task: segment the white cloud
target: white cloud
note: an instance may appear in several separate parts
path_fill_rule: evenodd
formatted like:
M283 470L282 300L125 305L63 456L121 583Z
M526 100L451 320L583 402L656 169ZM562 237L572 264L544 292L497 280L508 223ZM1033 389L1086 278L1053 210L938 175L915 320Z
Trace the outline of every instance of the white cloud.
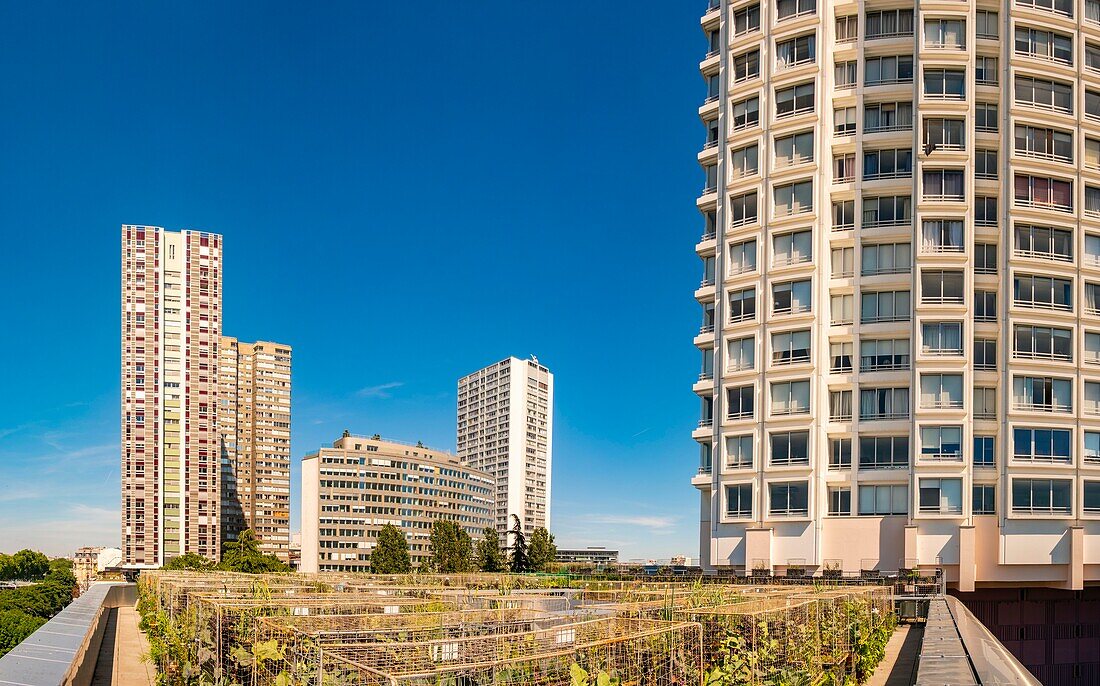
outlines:
M404 382L390 382L363 388L357 391L356 395L360 397L373 398L381 398L383 399L392 397L390 391L404 385Z
M579 519L588 521L592 523L608 525L622 525L649 529L655 532L668 530L673 528L678 520L677 517L662 516L626 515L590 515Z
M48 555L57 556L71 555L78 547L100 545L118 547L121 538L120 521L120 511L111 509L79 505L70 506L59 512L51 519L29 519L17 516L0 518L0 550L8 553L25 548L40 550Z

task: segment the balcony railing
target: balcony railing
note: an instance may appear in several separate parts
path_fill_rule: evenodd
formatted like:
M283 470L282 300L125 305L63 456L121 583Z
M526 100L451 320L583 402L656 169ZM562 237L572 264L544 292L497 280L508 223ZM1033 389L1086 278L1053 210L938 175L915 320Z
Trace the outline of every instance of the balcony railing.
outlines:
M920 513L925 514L958 514L962 512L961 504L959 505L938 505L932 506L922 505L919 509Z
M861 317L861 323L867 324L899 322L910 321L910 313L897 313L899 314L885 315L873 315Z
M730 324L753 320L756 318L756 314L755 310L750 312L736 313L731 313L729 320Z
M1019 300L1013 299L1014 306L1025 309L1039 309L1061 311L1072 311L1073 308L1071 304L1053 303Z
M776 254L773 260L773 266L778 267L790 266L812 262L812 256L799 254L791 255Z
M921 248L921 253L926 254L942 254L951 253L958 254L964 251L963 245L943 244L936 244L924 244Z
M995 411L975 411L974 416L975 420L996 420L997 416Z
M790 353L773 353L772 366L784 366L804 363L808 363L810 359L809 351L802 351Z
M891 172L882 172L867 174L866 172L863 176L863 180L868 181L893 179L912 178L912 169L908 170L898 170Z
M754 417L754 409L742 410L732 410L727 412L727 419L732 420L746 419Z
M942 462L961 462L963 458L962 451L956 451L952 452L922 452L919 457L923 460Z
M699 420L698 424L698 428L709 428L713 426L713 418L705 418Z
M1012 456L1014 461L1022 462L1051 464L1053 463L1064 464L1068 464L1072 462L1071 456L1067 455L1033 455L1015 454Z
M910 363L908 357L901 360L890 362L876 362L875 358L865 357L860 361L860 372L891 371L900 371L910 369Z
M900 420L908 419L910 415L908 411L889 412L880 412L860 413L859 417L861 421L877 421Z
M911 217L904 218L869 220L864 220L861 226L865 229L893 227L911 227L913 222Z
M775 406L773 405L771 409L772 416L786 416L807 415L811 412L809 406L804 407L792 406Z
M1073 211L1072 205L1066 205L1049 201L1043 201L1041 200L1014 198L1014 205L1018 207L1033 209L1041 209L1069 213Z
M773 315L790 315L806 313L810 312L812 308L810 305L790 305L792 306L779 307L775 307L773 311Z
M963 406L963 401L960 399L944 399L924 400L921 404L921 409L961 409Z
M1072 404L1052 402L1052 403L1022 401L1018 400L1014 400L1012 407L1016 411L1056 413L1072 413Z
M1049 352L1038 350L1012 350L1012 357L1018 360L1054 360L1060 362L1073 362L1073 355L1069 355L1061 353Z
M1047 261L1072 262L1073 258L1071 254L1055 253L1056 252L1015 249L1013 251L1014 257L1033 259L1037 259ZM1100 264L1100 256L1096 256L1098 259L1098 264Z
M909 464L908 459L902 461L893 459L891 455L884 458L877 458L873 457L867 460L861 458L858 466L860 470L882 470L909 469Z
M712 324L709 325L705 324L700 326L699 333L701 334L714 333L714 325Z
M922 304L964 304L964 298L962 294L958 295L922 296L921 300Z
M866 134L901 131L910 131L914 128L912 120L908 122L888 125L883 125L865 128L864 133Z
M1043 151L1023 150L1017 148L1014 150L1016 157L1071 163L1073 162L1072 157Z
M806 455L795 455L793 456L779 457L773 456L770 460L770 466L809 466L809 457Z

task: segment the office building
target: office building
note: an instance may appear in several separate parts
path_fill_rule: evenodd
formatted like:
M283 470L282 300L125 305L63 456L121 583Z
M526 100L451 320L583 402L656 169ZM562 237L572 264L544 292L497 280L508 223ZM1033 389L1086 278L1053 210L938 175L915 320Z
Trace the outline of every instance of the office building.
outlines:
M480 539L484 528L492 524L493 479L490 474L468 467L452 454L415 444L345 434L331 445L302 459L302 518L300 571L369 571L370 556L382 527L387 524L397 526L405 533L413 566L418 566L430 559L429 537L436 519L454 520L475 540Z
M552 469L553 374L534 358L526 360L511 357L464 377L458 381L457 433L457 455L472 467L492 474L496 481L494 522L500 533L513 527L512 515L517 515L528 535L538 526L550 528L551 477Z
M554 562L568 564L591 564L597 566L602 566L610 564L617 564L619 551L602 547L592 546L585 548L557 548Z
M700 65L708 96L699 111L706 137L698 158L705 182L697 203L703 229L695 248L701 262L698 396L702 415L693 435L702 448L699 473L701 558L705 570L783 572L787 568L885 571L914 567L944 569L949 583L961 590L1027 585L1077 589L1100 580L1100 1L842 2L819 0L715 0L701 19L708 49Z
M291 411L291 347L283 344L267 342L246 343L224 335L220 341L218 376L219 384L218 427L220 442L222 481L221 537L223 541L235 540L241 530L250 529L256 534L262 552L275 555L284 562L290 562L290 433Z
M222 248L220 235L199 231L167 231L158 227L126 225L122 226L121 417L122 518L123 564L130 567L157 567L176 555L191 552L217 559L220 545L217 410L219 395L217 367L221 319Z

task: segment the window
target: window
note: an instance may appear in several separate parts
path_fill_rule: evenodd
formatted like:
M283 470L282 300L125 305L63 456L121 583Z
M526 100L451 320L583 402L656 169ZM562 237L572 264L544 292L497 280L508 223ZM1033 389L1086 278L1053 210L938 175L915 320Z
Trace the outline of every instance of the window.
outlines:
M730 247L730 261L728 269L731 275L737 275L752 272L756 270L757 243L755 239L732 244Z
M1085 463L1092 464L1096 464L1100 463L1100 432L1086 431L1084 437L1084 454L1083 458Z
M996 227L998 222L997 201L996 197L977 196L974 200L974 207L975 225L980 226L985 226Z
M852 440L849 438L836 438L830 440L829 470L839 470L851 468L852 450Z
M701 351L702 362L700 374L699 376L700 380L713 379L714 373L713 364L714 366L714 351L711 349L705 349Z
M1031 7L1035 9L1050 12L1071 16L1073 15L1073 0L1016 0L1016 4L1025 7Z
M809 431L795 431L793 432L779 432L770 434L771 454L770 458L772 466L809 465Z
M1068 463L1072 461L1071 444L1071 434L1070 430L1042 428L1018 428L1013 429L1013 456L1015 460L1039 462L1057 462Z
M887 150L868 151L864 152L864 180L899 178L906 178L912 175L912 168L913 157L911 149L885 149Z
M816 12L816 0L778 0L777 7L777 20L781 21L785 19L808 14L812 14Z
M703 316L700 329L700 333L708 333L713 332L714 328L715 314L715 308L714 303L706 303L703 308Z
M919 485L919 500L920 512L926 514L957 514L962 512L962 480L955 478L921 478Z
M854 227L854 200L849 200L845 201L835 202L832 205L832 230L836 231L850 229Z
M830 299L830 321L831 325L837 325L850 324L853 322L854 300L854 296L850 294L844 295L833 295Z
M975 387L973 393L973 408L974 418L980 420L996 420L997 416L996 403L997 405L997 392L995 388L989 387Z
M997 367L996 339L987 339L975 338L974 343L974 366L976 370L985 371L996 371Z
M846 422L852 419L852 390L841 390L839 391L830 391L829 397L830 405L830 412L829 417L831 421Z
M781 69L814 62L816 57L816 36L812 33L776 43L777 68Z
M807 482L786 482L769 484L769 498L770 503L769 515L774 516L806 516L808 512L808 489Z
M1072 106L1073 94L1071 85L1059 82L1032 77L1017 75L1015 79L1015 100L1017 104L1067 113L1072 113Z
M834 166L833 183L840 183L850 182L854 180L856 173L856 158L853 152L834 156Z
M728 406L727 415L729 419L737 419L750 418L754 416L754 385L745 386L729 388L727 391Z
M726 452L727 466L730 468L752 468L754 457L754 438L752 434L731 436L726 438Z
M759 169L758 162L758 146L754 144L740 148L731 151L731 167L730 172L731 178L741 178L757 174Z
M780 283L773 285L773 314L779 315L784 314L797 314L811 311L811 280Z
M990 149L979 149L975 151L974 166L975 178L990 180L996 180L999 174L998 165L998 154L996 150Z
M998 106L993 103L977 103L975 109L975 130L979 132L989 132L996 133L999 129Z
M963 378L961 374L922 374L920 378L921 407L925 409L954 409L963 407Z
M962 461L962 456L961 444L962 440L962 426L925 426L920 428L921 442L921 458L926 460L947 461Z
M1084 307L1085 313L1094 316L1100 314L1100 285L1085 282L1085 300Z
M812 261L812 231L808 230L778 235L773 240L774 262L775 266L782 266L805 263Z
M747 288L738 290L730 291L729 295L730 307L730 322L734 323L743 321L754 320L756 316L756 295L755 288Z
M731 227L737 227L753 223L757 220L757 196L755 191L731 197L729 202L731 219Z
M964 275L962 271L932 270L921 270L921 302L935 304L960 304L964 302Z
M760 77L760 55L759 50L752 50L733 57L733 68L734 82L737 83Z
M997 58L993 57L978 55L974 60L974 82L981 86L996 86L999 79L997 68Z
M720 95L720 75L716 73L704 76L707 87L707 94L705 102L712 102L718 99Z
M965 99L965 70L957 69L927 68L924 71L924 87L923 92L926 97L934 99Z
M858 38L858 15L848 15L836 18L835 27L835 39L837 43L855 42Z
M706 129L706 137L704 145L704 149L709 149L717 146L719 137L719 128L717 119L713 119L704 122Z
M706 211L704 214L704 219L705 225L702 240L707 240L715 237L717 224L717 215L715 211Z
M867 323L905 321L910 320L910 291L883 291L881 292L865 292L861 294L861 323Z
M707 33L708 49L707 56L708 58L716 55L719 53L721 46L721 40L720 31L716 30L709 30Z
M703 275L701 283L701 286L709 286L715 283L715 256L708 256L703 259Z
M1017 274L1013 280L1014 304L1018 307L1072 311L1072 281L1068 280L1049 277Z
M1069 181L1045 177L1017 174L1015 178L1014 189L1014 198L1016 206L1042 208L1065 212L1073 212L1073 183Z
M927 200L964 200L964 178L962 170L948 170L944 169L934 170L923 171L923 197Z
M836 63L834 67L834 84L837 89L842 89L855 88L857 84L858 64L855 60L850 61L841 61Z
M813 180L807 180L793 183L775 186L774 195L775 215L780 217L812 212L813 208Z
M868 245L862 245L861 273L866 276L884 274L894 274L909 273L911 269L911 243L887 243L886 244Z
M814 108L814 101L815 87L813 81L791 87L776 90L776 117L778 118L806 112L812 112ZM812 133L810 134L812 142Z
M937 149L960 150L965 148L965 136L966 122L961 119L950 119L935 117L929 117L924 120L924 142L926 153Z
M1084 164L1085 168L1092 170L1100 170L1100 140L1089 138L1085 138Z
M866 421L905 419L909 418L909 388L877 388L875 389L861 389L860 396L860 419Z
M908 9L866 12L866 36L867 40L900 36L908 36L914 33L913 9Z
M1100 188L1090 186L1086 186L1085 191L1085 204L1084 213L1086 216L1095 217L1100 216Z
M854 248L849 247L843 248L834 248L831 252L831 276L834 278L847 278L854 275Z
M888 102L890 103L869 104L864 106L864 133L905 130L911 130L913 122L913 107L911 102Z
M864 198L862 202L862 223L865 228L870 228L884 226L903 226L912 224L912 200L910 196L882 196L878 197Z
M830 342L830 371L833 373L851 372L853 368L852 364L853 350L853 343L849 341L842 342Z
M964 21L960 19L926 19L924 25L924 39L925 47L932 48L955 49L965 49L966 26Z
M858 506L860 516L876 515L880 516L889 515L908 515L908 487L903 485L889 485L867 486L860 485L859 490Z
M935 253L962 252L964 244L963 240L964 226L963 220L945 219L932 219L922 221L922 244L921 249L922 253Z
M732 107L732 130L737 131L758 125L759 121L759 97L753 97L748 99L734 103Z
M927 322L922 325L922 352L927 355L946 356L959 356L963 355L962 342L962 322Z
M788 136L775 138L775 150L776 158L775 165L779 168L814 161L814 139L812 130Z
M859 469L888 469L907 468L909 464L909 436L887 436L883 437L861 436L859 440Z
M910 367L910 339L863 339L860 343L860 371L867 371L904 370Z
M972 506L973 514L978 515L991 515L996 514L995 495L995 484L975 484L972 488Z
M834 134L838 136L845 136L854 135L856 131L856 107L834 108Z
M974 317L975 321L984 322L996 322L998 316L996 304L997 291L974 290Z
M1015 153L1020 156L1068 162L1073 162L1073 137L1071 133L1059 131L1054 129L1023 124L1015 124L1014 147Z
M1095 24L1100 24L1100 0L1085 0L1085 21Z
M1021 26L1017 26L1015 33L1015 53L1040 59L1054 61L1069 65L1073 64L1073 42L1071 37L1053 32Z
M832 516L846 516L851 515L851 489L847 487L830 487L828 491L829 499L829 509L828 514ZM1098 503L1097 507L1100 512L1100 498L1098 498ZM1097 493L1100 494L1100 489Z
M997 246L993 244L976 243L974 247L974 265L976 274L997 274Z
M1083 408L1084 414L1093 416L1100 415L1100 383L1086 381L1084 384L1084 391Z
M995 436L988 436L974 435L973 465L977 467L993 467L995 462Z
M1015 376L1013 380L1013 409L1023 411L1053 412L1072 413L1072 384L1071 380L1048 377Z
M771 415L782 416L808 414L810 410L809 404L810 390L809 380L771 383Z
M1087 514L1100 514L1100 481L1095 481L1087 480L1083 482L1083 511Z
M865 62L865 86L885 85L899 83L910 83L913 78L913 58L910 54L906 56L894 56L867 58Z
M1085 50L1085 66L1086 70L1095 72L1100 71L1100 45L1090 43L1086 43Z
M810 362L810 344L811 338L809 330L796 331L777 333L772 333L772 364L778 366Z
M707 165L704 167L705 179L703 191L704 194L716 192L717 188L717 165Z
M736 10L734 14L733 28L735 36L741 36L760 29L761 14L759 4L755 4Z
M754 369L755 338L752 336L733 339L727 344L728 354L728 358L727 363L729 371L734 372Z
M1067 262L1073 262L1073 236L1072 231L1050 227L1022 224L1014 225L1015 251L1016 256ZM1089 241L1086 237L1086 248Z
M1085 119L1097 120L1100 119L1100 93L1086 88L1085 101Z
M1012 483L1012 509L1014 513L1027 514L1060 514L1069 515L1071 511L1071 493L1072 481L1061 479L1029 479L1013 478Z
M745 483L726 486L726 514L728 518L751 518L753 514L752 502L753 488L751 483Z
M1016 324L1014 332L1014 357L1020 359L1046 359L1064 361L1072 360L1072 331L1068 329L1061 329L1049 327Z
M997 39L999 36L999 16L996 11L978 10L975 17L976 25L976 34L978 38L991 39Z

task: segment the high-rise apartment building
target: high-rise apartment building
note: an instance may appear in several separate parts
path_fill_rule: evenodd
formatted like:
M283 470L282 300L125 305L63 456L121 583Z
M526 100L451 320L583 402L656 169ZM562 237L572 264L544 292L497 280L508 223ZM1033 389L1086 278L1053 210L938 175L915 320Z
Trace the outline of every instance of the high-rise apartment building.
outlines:
M217 419L219 388L217 376L218 346L221 329L222 238L217 234L188 230L175 232L156 227L126 225L122 226L122 364L121 433L123 565L134 567L158 567L170 558L190 551L216 559L219 552L219 469Z
M223 541L235 540L241 530L250 529L256 534L262 552L275 555L285 562L289 562L290 534L289 510L290 485L291 347L284 344L267 342L246 343L224 335L220 340L218 373L219 387L218 422L222 478L221 535Z
M345 434L331 445L302 459L302 522L300 571L310 573L322 571L369 571L370 555L385 524L397 526L405 533L413 566L418 566L430 559L429 538L436 519L456 521L474 540L480 540L484 529L492 524L493 476L462 463L456 456L421 445Z
M496 482L494 523L500 533L512 527L511 516L517 514L528 534L537 526L550 527L553 403L553 374L535 359L525 360L511 357L462 378L458 383L457 426L457 455L471 466L492 474Z
M960 590L1019 584L1075 589L1100 580L1100 0L954 1L713 0L701 23L710 46L700 66L708 94L699 112L707 135L699 159L706 183L697 202L705 227L695 249L703 264L699 289L701 372L694 388L701 401L701 419L693 435L703 450L699 473L691 480L701 493L701 557L708 570L884 570L937 565Z

